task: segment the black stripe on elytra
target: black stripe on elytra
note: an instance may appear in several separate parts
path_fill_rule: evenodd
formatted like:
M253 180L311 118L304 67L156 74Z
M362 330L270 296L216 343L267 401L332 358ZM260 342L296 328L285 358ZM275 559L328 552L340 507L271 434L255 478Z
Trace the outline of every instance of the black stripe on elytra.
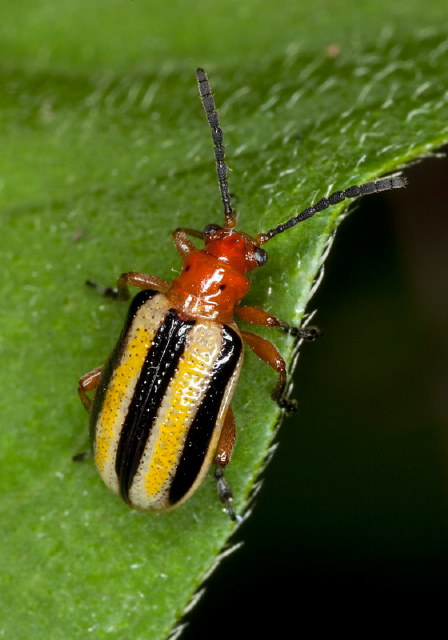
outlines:
M150 289L138 292L131 302L123 328L119 338L112 352L104 365L102 376L94 398L92 408L90 414L90 437L92 445L95 439L98 416L102 408L105 396L110 383L111 378L119 360L121 358L129 328L140 308L149 300L160 292Z
M195 481L202 466L206 455L226 388L235 370L242 351L242 341L239 335L230 327L222 325L222 346L221 351L213 366L209 387L201 403L190 428L184 448L175 474L170 487L169 500L170 504L174 505L188 492Z
M196 322L180 320L175 309L170 309L166 314L165 319L157 332L145 359L137 385L124 422L118 446L116 461L116 471L118 476L121 496L125 502L129 502L129 493L134 477L139 465L160 405L165 395L166 390L174 375L180 359L184 352L187 335Z

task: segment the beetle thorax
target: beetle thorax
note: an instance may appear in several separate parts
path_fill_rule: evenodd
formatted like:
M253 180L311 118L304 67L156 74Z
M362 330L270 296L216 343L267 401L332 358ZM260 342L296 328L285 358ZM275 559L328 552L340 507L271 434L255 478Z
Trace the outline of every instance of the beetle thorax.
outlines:
M221 229L226 233L208 243L203 250L193 251L186 257L182 273L171 284L166 294L180 314L187 318L205 318L224 323L232 322L234 308L249 290L250 282L245 275L246 270L254 267L253 260L247 258L248 249L253 255L253 249L242 234Z

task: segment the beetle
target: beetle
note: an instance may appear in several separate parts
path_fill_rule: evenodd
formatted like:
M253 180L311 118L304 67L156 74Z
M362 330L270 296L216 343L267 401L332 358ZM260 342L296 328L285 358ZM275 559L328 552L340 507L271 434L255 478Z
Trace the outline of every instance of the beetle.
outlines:
M182 272L171 283L144 273L127 271L118 278L116 289L102 288L89 281L87 283L107 296L121 300L129 299L128 285L141 289L131 303L121 336L106 363L80 378L78 390L81 400L90 414L90 438L96 465L105 484L127 504L138 510L161 512L170 510L184 503L200 485L214 460L219 497L233 520L237 519L232 502L232 494L223 471L231 458L235 440L235 420L230 404L243 361L243 341L279 375L271 396L286 413L292 413L297 405L286 397L287 370L285 360L271 342L251 332L237 328L235 316L253 325L271 327L300 339L313 340L320 334L317 329L292 327L261 308L239 304L251 286L246 273L266 264L268 255L261 245L319 212L348 198L403 187L406 179L398 176L388 177L335 192L270 230L253 237L236 230L236 216L229 191L223 135L207 75L203 69L197 69L196 74L200 96L212 134L218 180L224 212L224 225L209 224L201 231L180 227L173 232L174 244L183 261ZM205 247L199 250L189 237L203 240ZM93 402L87 394L96 389Z

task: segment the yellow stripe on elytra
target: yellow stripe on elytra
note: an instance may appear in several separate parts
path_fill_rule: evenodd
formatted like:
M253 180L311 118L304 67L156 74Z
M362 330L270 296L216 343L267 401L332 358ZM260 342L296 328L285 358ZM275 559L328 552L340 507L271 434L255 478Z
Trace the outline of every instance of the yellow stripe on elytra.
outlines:
M210 343L206 344L190 335L193 339L192 343L188 344L183 357L179 362L177 371L167 390L161 409L161 413L165 412L154 447L148 472L143 472L145 491L148 498L155 497L163 488L172 475L180 453L183 449L188 431L188 426L191 422L200 401L207 389L209 382L213 363L219 350L220 342L212 348Z
M98 426L95 453L96 464L99 470L103 471L110 457L110 448L116 436L116 427L117 423L121 424L122 420L121 410L125 399L132 396L146 356L154 338L154 332L149 331L147 327L137 327L134 335L126 347L126 351L122 356L120 365L115 369L106 393L102 406L100 422Z

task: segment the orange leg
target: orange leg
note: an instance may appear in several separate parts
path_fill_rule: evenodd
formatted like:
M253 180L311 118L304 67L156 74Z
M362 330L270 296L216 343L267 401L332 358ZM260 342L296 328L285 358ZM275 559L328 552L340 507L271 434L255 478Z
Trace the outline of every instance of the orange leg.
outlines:
M236 427L234 415L232 409L229 407L225 420L218 444L216 458L215 456L215 461L220 467L225 467L230 461L234 446L236 437Z
M284 395L287 379L286 364L283 358L277 349L272 343L257 335L250 332L240 331L244 340L256 355L265 362L279 374L279 378L271 394L273 399L282 408L289 414L294 412L298 409L296 402L287 400Z
M154 289L164 293L168 288L168 283L160 278L139 272L128 272L123 274L117 279L117 288L107 287L102 287L87 279L86 284L97 290L102 295L118 300L125 301L130 298L128 286L134 286L140 289Z
M301 339L309 340L313 340L317 338L321 335L320 331L315 327L311 327L303 329L293 327L282 321L275 316L266 311L261 308L253 306L237 306L235 309L235 314L248 323L261 326L273 327L280 331Z
M215 460L217 467L214 474L217 481L217 486L219 499L226 507L230 518L234 521L238 519L233 508L233 497L232 492L224 476L224 468L229 463L235 443L236 432L234 415L230 407L226 416L217 449Z
M174 243L178 252L183 260L193 251L197 251L198 249L196 245L188 238L189 235L201 239L205 238L203 232L187 228L177 228L172 234Z
M78 393L81 400L83 404L87 411L90 411L92 404L92 400L87 396L87 392L94 390L98 387L103 369L103 365L86 374L79 380Z

